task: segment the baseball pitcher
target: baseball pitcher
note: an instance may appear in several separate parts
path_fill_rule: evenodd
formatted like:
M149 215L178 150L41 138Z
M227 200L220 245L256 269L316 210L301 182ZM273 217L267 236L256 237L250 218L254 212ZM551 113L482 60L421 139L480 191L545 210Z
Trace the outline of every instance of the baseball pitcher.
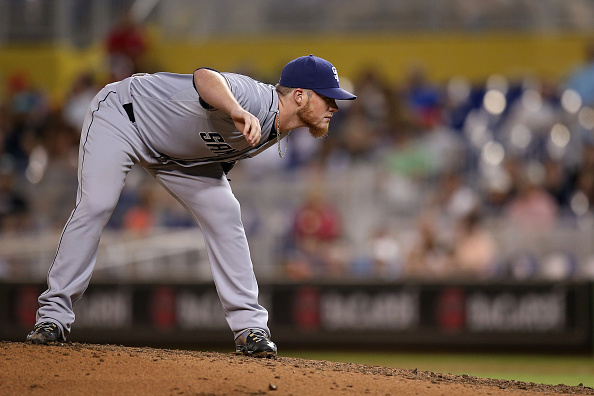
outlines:
M327 133L330 120L338 108L335 100L351 100L357 97L340 87L337 69L326 60L310 55L297 58L286 65L276 86L265 84L243 75L219 72L208 68L199 68L192 74L161 73L136 75L105 86L95 97L88 108L81 132L78 165L78 187L75 206L63 229L55 257L47 276L48 289L40 295L35 327L26 340L39 345L66 340L75 319L73 304L81 298L89 283L96 260L100 236L117 203L128 173L133 165L141 166L191 213L204 235L214 281L229 325L234 334L237 353L260 357L276 357L277 347L270 339L267 310L258 303L258 288L240 215L240 207L225 176L238 160L251 157L280 142L293 129L306 126L314 137L322 137Z

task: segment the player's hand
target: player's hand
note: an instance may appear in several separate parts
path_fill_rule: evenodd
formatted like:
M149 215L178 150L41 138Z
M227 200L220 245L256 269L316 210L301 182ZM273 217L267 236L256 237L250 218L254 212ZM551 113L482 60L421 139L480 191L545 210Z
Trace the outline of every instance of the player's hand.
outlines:
M233 120L236 127L244 136L250 145L254 147L259 143L261 136L261 129L260 124L258 119L250 113L242 109L239 108L232 111L230 115Z

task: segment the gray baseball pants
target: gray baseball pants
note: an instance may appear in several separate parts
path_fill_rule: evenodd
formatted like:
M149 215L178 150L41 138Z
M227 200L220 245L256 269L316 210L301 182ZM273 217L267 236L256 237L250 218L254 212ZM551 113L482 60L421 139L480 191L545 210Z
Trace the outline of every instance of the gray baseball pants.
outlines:
M190 212L200 227L204 236L214 281L228 323L236 338L247 328L261 328L271 334L267 326L268 313L258 302L258 288L241 219L239 203L233 194L220 164L216 163L187 167L171 164L163 165L154 158L159 155L144 143L135 124L131 122L122 105L131 102L128 80L107 86L99 92L90 105L82 128L78 164L78 189L75 207L65 225L47 278L48 288L40 297L36 323L51 321L62 327L64 338L69 335L75 318L72 305L81 298L90 281L96 260L100 236L118 201L128 173L134 164L142 166Z

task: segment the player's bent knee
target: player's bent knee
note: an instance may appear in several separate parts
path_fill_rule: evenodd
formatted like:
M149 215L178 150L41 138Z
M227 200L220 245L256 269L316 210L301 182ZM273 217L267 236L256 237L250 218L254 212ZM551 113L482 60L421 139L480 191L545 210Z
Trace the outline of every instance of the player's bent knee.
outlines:
M231 225L237 224L241 224L241 211L239 202L231 193L229 196L219 197L221 199L212 200L209 206L209 210L200 213L199 217L204 221L211 223Z
M89 218L89 220L95 220L103 218L108 219L113 212L117 203L113 203L108 200L103 200L95 198L93 199L86 199L81 201L77 207L76 210L79 216L85 218Z

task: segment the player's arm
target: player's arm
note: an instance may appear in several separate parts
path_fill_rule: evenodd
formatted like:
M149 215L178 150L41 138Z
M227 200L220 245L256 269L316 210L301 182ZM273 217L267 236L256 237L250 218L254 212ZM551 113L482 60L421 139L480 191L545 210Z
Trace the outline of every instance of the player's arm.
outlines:
M193 76L195 88L202 99L211 106L224 112L232 118L236 127L245 137L251 146L255 147L258 143L261 137L261 127L258 119L246 110L242 108L234 96L225 78L219 73L211 69L202 68L195 71Z

